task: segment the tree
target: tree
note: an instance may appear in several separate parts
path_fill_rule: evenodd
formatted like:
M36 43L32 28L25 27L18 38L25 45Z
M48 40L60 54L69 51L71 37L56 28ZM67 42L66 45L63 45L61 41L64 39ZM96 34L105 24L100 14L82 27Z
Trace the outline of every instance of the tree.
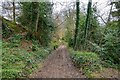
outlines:
M15 2L14 1L12 2L13 8L13 20L15 23Z
M16 21L16 17L18 14L17 9L19 12L19 5L16 6L16 4L19 4L16 2L14 2L15 1L13 0L13 2L4 2L2 4L2 12L3 14L2 15L6 17L10 20L13 20L14 23Z
M87 15L85 25L84 38L85 39L84 44L84 48L86 48L87 41L88 29L88 28L90 24L89 25L90 19L91 10L92 0L89 0L87 10Z
M52 31L54 30L53 26L52 17L52 4L49 2L41 2L43 3L35 2L21 2L22 15L20 16L18 20L22 25L26 26L29 30L30 31L27 36L31 39L32 38L39 40L40 44L45 46L48 45L49 42L51 37ZM28 23L29 21L29 25Z
M79 11L80 13L79 8L79 0L77 0L76 3L76 25L74 37L74 48L76 51L77 45L77 39L78 33L79 21Z
M117 11L111 11L112 16L117 18L117 20L116 20L118 24L119 27L120 21L120 1L115 0L117 1L113 1L112 0L111 5L115 4L115 9L116 7ZM120 35L120 26L118 32Z

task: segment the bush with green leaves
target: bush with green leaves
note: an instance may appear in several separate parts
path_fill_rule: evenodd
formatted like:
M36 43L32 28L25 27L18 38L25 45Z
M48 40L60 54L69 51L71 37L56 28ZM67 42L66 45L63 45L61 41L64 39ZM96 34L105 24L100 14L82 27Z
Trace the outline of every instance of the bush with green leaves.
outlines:
M70 52L72 53L70 53L72 60L78 68L82 69L85 74L87 75L85 76L90 76L90 73L94 72L94 71L102 69L101 62L101 61L99 57L96 53L90 52L85 52L75 51L71 50Z
M120 40L117 30L112 30L108 29L106 32L106 34L103 39L104 40L104 44L102 46L103 49L100 53L101 56L105 61L110 62L115 64L119 64L120 60L119 57L120 59L120 53L119 55L120 47Z
M96 52L97 53L98 53L101 58L101 59L110 64L119 64L120 60L119 57L120 59L120 53L119 55L120 47L120 38L118 33L118 29L113 26L112 27L112 28L109 26L110 27L102 28L103 32L102 30L101 33L99 31L99 35L97 33L96 36L99 36L98 41L97 39L96 42L92 42L88 41L88 44L90 44L93 46L90 46L92 51Z

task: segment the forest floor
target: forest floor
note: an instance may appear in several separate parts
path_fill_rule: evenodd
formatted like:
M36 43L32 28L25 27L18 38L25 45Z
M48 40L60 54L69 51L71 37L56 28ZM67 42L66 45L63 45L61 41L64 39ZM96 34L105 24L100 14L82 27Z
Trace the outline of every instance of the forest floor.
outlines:
M59 47L50 55L48 57L43 63L42 66L43 64L42 68L41 68L33 73L33 74L29 76L32 78L85 78L85 77L82 72L77 69L72 62L72 61L69 56L67 49L64 45L62 45Z

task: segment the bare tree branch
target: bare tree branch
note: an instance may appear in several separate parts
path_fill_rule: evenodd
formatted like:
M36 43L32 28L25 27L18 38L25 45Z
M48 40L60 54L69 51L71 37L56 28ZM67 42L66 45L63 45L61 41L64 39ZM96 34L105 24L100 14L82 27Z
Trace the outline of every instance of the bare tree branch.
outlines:
M99 17L100 17L102 21L106 24L108 23L106 22L105 21L102 17L102 16L96 13L95 14Z

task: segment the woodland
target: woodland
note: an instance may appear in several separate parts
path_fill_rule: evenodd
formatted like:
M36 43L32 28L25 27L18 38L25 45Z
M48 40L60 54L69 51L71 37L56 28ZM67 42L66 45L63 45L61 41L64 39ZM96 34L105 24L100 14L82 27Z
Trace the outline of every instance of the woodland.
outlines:
M12 80L18 78L29 78L36 70L41 69L41 74L46 74L45 78L69 78L64 76L64 71L57 75L50 72L54 71L60 73L60 72L56 70L56 67L50 65L57 65L64 63L65 59L67 61L60 70L64 69L67 65L66 64L71 65L76 68L77 71L72 70L74 68L71 68L71 74L73 73L72 78L77 78L73 75L77 72L80 73L86 77L84 78L120 78L120 72L119 74L120 68L120 1L118 0L115 1L109 0L105 6L110 8L106 10L107 14L100 14L102 11L98 7L102 4L95 3L91 0L87 0L87 5L81 2L85 0L77 0L74 2L53 2L49 1L41 2L0 2L1 9L0 20L0 53L1 58L0 65L1 65L0 70L0 77L4 80ZM43 60L47 65L47 69L52 71L48 72L44 71ZM63 58L58 58L58 53ZM63 9L59 8L59 5L64 7ZM58 59L59 59L59 62L53 62ZM52 55L51 59L48 58ZM67 70L65 74L67 76ZM52 77L48 76L52 74ZM81 75L77 75L81 78ZM39 78L43 78L40 75ZM54 11L58 9L59 11Z

